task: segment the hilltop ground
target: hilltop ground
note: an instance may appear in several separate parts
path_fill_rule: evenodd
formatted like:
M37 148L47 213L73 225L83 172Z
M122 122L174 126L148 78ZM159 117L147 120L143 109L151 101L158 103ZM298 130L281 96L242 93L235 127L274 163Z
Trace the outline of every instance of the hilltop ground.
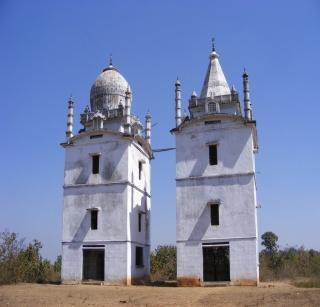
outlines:
M320 306L320 289L310 289L296 288L288 284L282 283L261 283L259 287L217 287L195 288L160 287L142 286L133 286L129 287L111 286L83 285L53 285L23 284L4 286L0 286L0 306L30 306L34 307L69 306L274 306Z

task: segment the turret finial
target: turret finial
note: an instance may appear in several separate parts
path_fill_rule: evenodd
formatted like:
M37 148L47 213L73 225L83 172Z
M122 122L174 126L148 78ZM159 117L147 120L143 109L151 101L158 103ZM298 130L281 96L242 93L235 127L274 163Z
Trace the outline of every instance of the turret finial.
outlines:
M216 51L215 46L215 39L213 36L211 40L212 42L212 52L215 52Z
M244 101L244 108L245 118L248 120L252 120L252 111L250 98L249 81L249 77L247 71L246 73L246 69L244 69L243 78L243 83Z
M109 58L109 66L113 66L112 61L112 53L110 53Z
M70 140L73 136L73 115L74 103L72 95L69 96L68 104L67 121L66 137L66 141L69 145L70 141Z

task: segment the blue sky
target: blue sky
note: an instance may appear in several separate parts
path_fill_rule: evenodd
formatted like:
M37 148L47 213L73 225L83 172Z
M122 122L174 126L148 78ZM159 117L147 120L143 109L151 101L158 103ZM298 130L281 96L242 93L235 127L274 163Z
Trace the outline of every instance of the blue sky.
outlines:
M149 109L156 123L152 133L153 148L174 147L174 137L168 132L174 125L174 82L178 74L182 82L184 110L193 88L199 93L206 71L212 35L216 38L216 46L227 81L242 92L241 76L244 66L249 73L254 116L257 121L260 150L257 159L258 202L262 207L259 211L259 234L269 229L278 234L281 246L292 245L320 249L320 203L319 199L320 149L319 139L320 125L320 77L320 3L315 1L80 1L24 1L0 0L0 98L2 117L0 124L2 134L0 167L2 175L0 179L0 230L6 229L17 232L28 240L36 238L43 242L43 256L53 259L60 253L64 151L58 144L64 140L66 124L66 102L71 92L75 99L76 131L80 128L78 119L89 99L90 88L96 77L107 64L109 54L113 53L113 62L130 83L133 93L133 112L142 118ZM175 153L171 152L157 154L152 163L152 246L175 242Z

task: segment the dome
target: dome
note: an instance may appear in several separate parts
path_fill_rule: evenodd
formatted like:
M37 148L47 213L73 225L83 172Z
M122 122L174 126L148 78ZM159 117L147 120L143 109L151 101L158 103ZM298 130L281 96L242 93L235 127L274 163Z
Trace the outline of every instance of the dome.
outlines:
M105 68L101 74L97 78L91 88L90 95L90 99L91 111L104 110L110 110L118 108L121 103L124 107L125 99L125 94L128 89L131 92L130 86L124 77L119 73L117 69L110 64L107 68Z

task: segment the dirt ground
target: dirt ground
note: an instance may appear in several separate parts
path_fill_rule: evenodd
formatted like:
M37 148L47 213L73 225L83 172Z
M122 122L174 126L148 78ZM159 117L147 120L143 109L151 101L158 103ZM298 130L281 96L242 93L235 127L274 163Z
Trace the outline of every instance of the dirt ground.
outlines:
M280 283L261 283L259 287L216 287L194 288L161 287L141 286L122 287L118 286L76 285L54 285L22 284L6 286L0 286L0 306L30 306L34 307L59 306L320 306L320 289L308 289L296 288L288 284Z

